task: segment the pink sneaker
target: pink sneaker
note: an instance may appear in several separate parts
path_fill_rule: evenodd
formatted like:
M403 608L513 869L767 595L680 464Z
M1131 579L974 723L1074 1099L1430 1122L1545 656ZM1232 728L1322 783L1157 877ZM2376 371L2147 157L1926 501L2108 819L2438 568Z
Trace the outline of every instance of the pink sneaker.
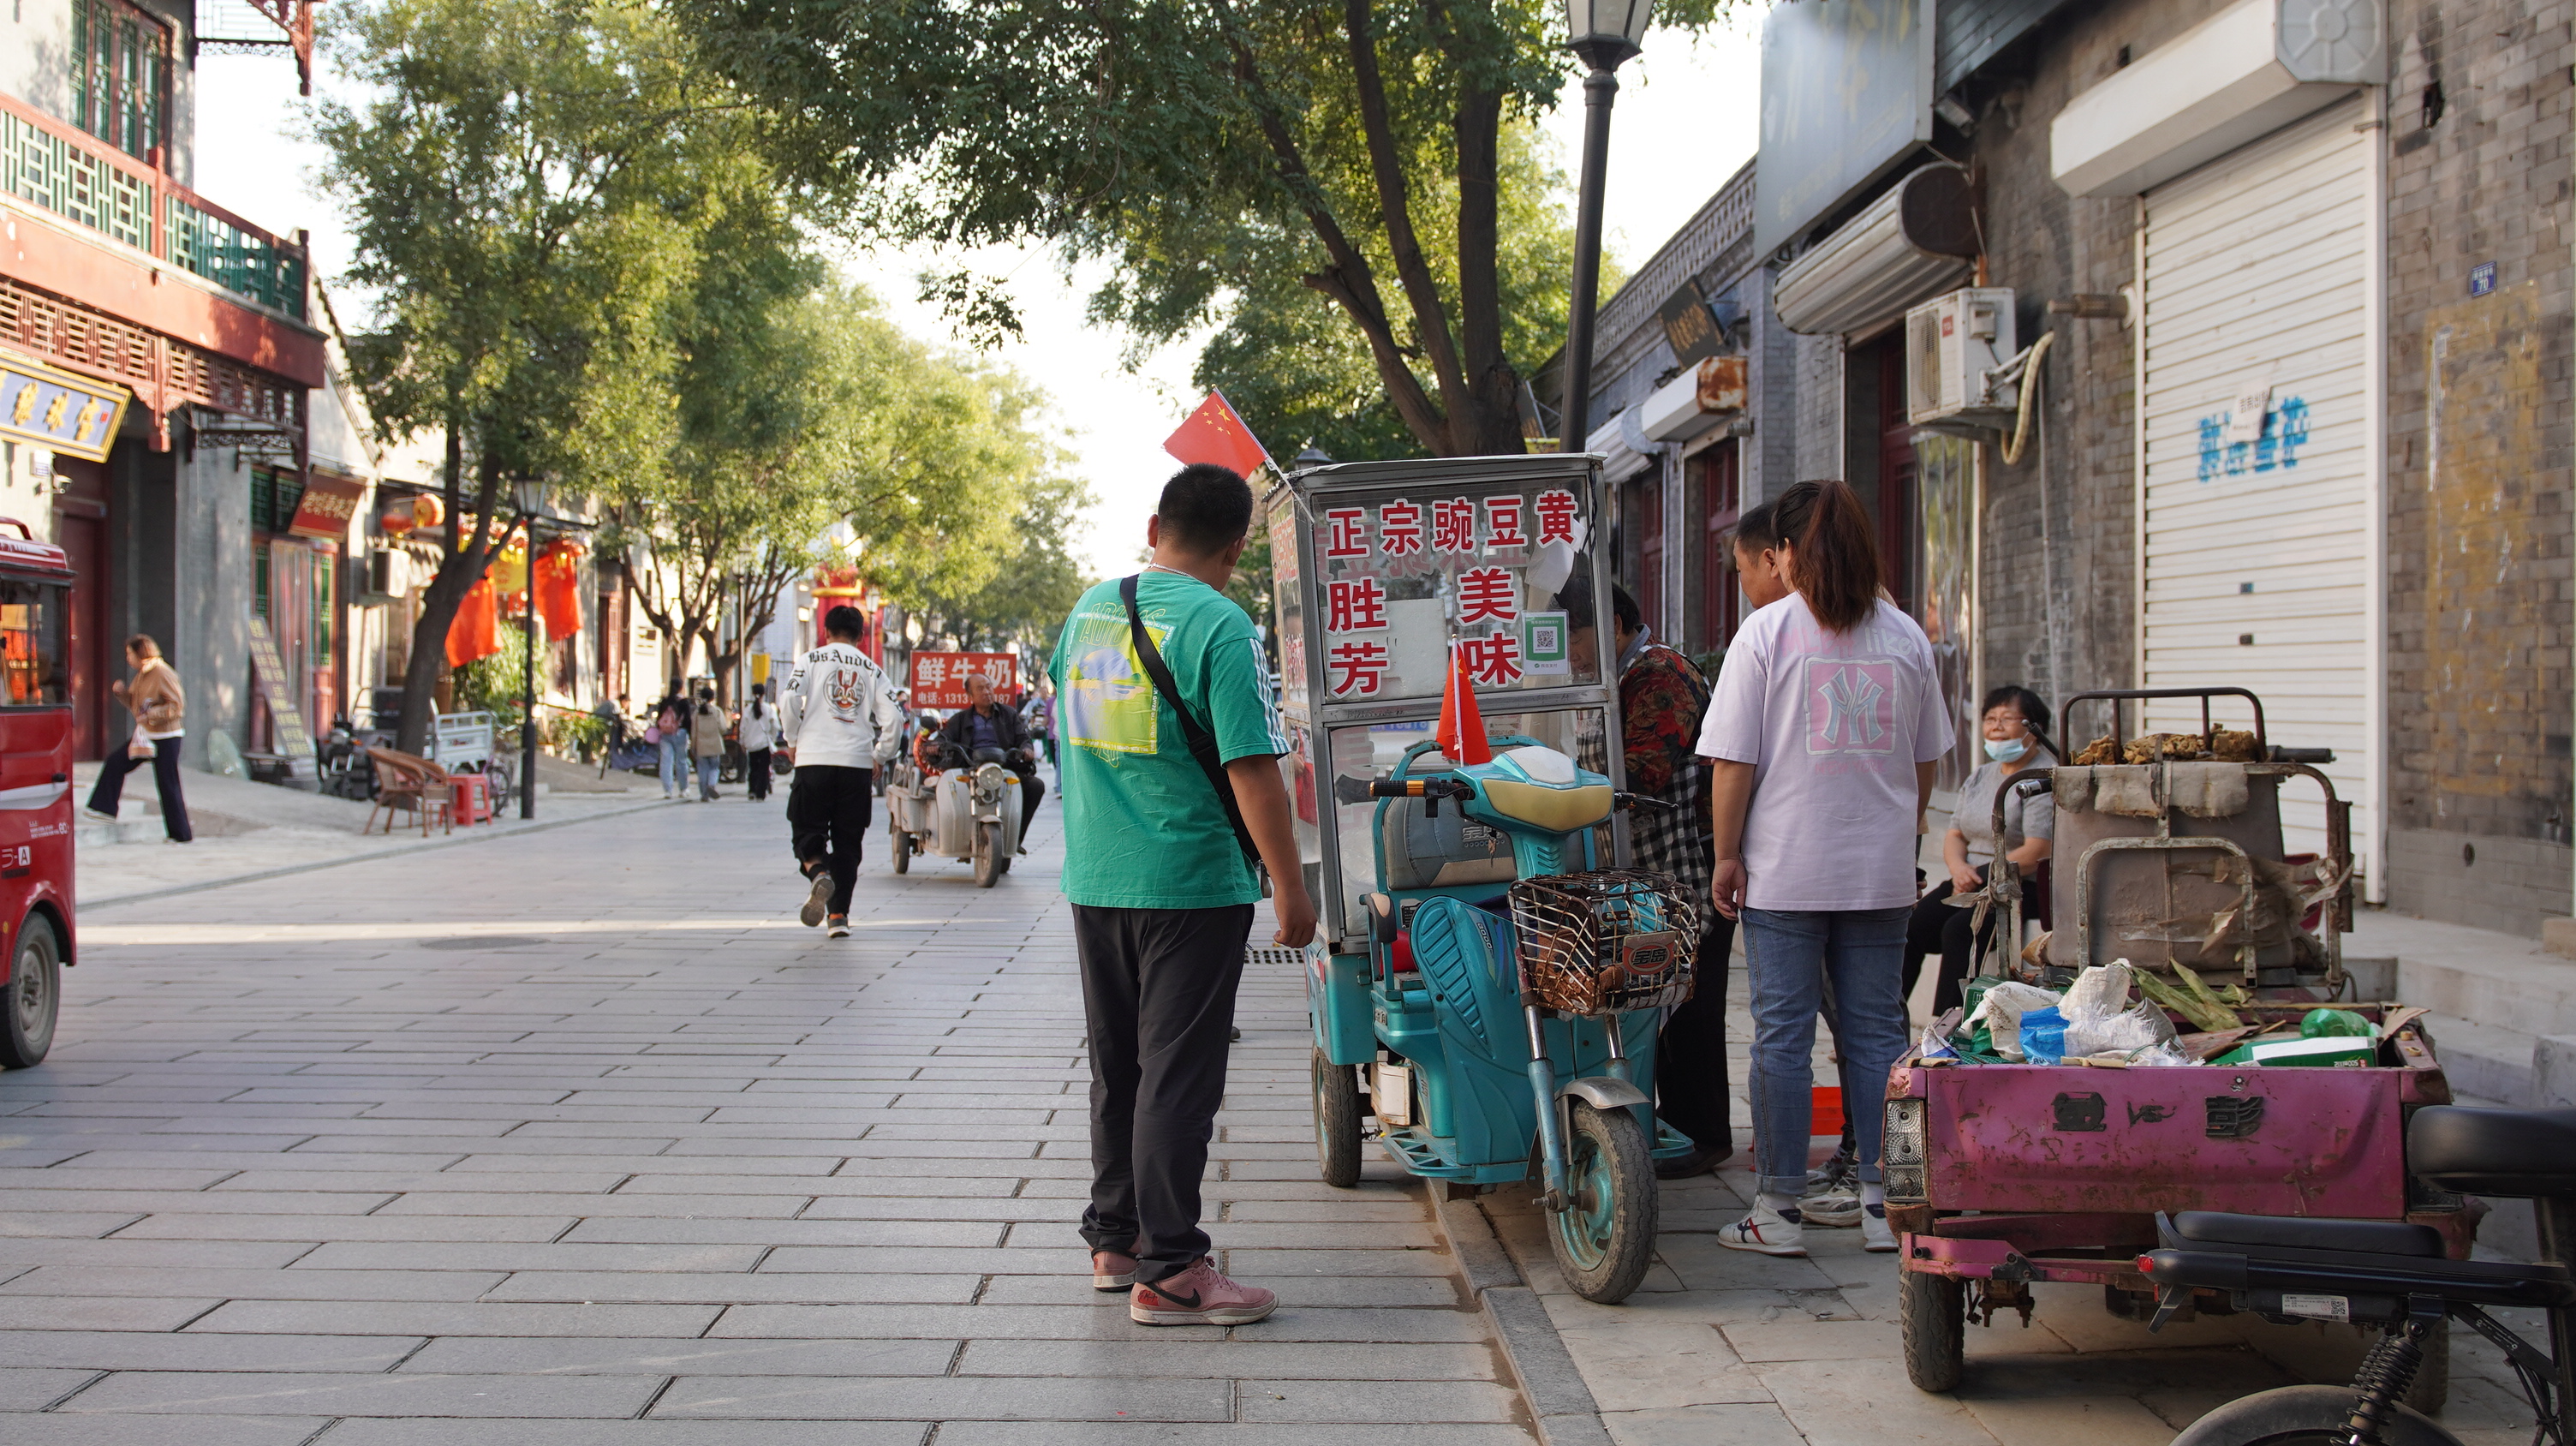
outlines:
M1203 1257L1178 1274L1150 1284L1138 1282L1131 1292L1130 1315L1134 1322L1150 1325L1238 1325L1261 1321L1275 1310L1278 1298L1272 1290L1235 1283L1215 1270L1211 1257Z
M1136 1262L1132 1253L1103 1249L1092 1251L1093 1283L1095 1290L1104 1292L1128 1290L1132 1286Z

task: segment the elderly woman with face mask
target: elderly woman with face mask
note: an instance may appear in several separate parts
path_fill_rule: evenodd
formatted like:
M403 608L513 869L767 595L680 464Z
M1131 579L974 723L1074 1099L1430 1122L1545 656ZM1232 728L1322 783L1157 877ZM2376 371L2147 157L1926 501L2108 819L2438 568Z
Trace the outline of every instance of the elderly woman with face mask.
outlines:
M2056 761L2044 743L2051 716L2044 702L2028 689L2009 685L1993 689L1984 699L1981 726L1985 758L1965 780L1942 846L1948 876L1917 903L1908 931L1903 988L1910 999L1926 956L1938 952L1942 961L1931 1009L1935 1017L1961 1003L1963 982L1991 939L1995 914L1990 912L1983 930L1974 928L1974 908L1951 906L1951 897L1983 889L1999 852L2027 878L2049 857L2053 844L2053 803L2047 796L2015 791L2006 797L2002 837L1995 835L1995 804L1998 793L2027 768L2054 766Z

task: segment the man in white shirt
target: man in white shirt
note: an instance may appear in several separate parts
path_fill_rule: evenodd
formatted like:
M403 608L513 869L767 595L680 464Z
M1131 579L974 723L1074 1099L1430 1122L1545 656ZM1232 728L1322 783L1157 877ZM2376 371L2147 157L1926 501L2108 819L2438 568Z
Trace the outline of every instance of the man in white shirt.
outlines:
M824 619L829 641L801 657L780 697L780 738L794 752L796 764L787 811L797 865L811 884L799 918L808 928L829 922L831 938L848 937L847 915L871 813L874 771L903 744L903 710L885 673L858 645L866 624L857 610L845 604L831 608Z

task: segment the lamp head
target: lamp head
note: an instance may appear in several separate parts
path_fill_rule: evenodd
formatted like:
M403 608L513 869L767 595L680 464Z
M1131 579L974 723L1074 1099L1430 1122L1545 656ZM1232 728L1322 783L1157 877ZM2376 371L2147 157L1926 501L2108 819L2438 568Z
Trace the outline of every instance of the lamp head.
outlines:
M514 492L519 512L533 517L542 513L548 488L545 480L540 477L523 477L514 484Z
M1611 70L1639 53L1643 36L1652 18L1652 0L1566 0L1568 45L1594 70Z

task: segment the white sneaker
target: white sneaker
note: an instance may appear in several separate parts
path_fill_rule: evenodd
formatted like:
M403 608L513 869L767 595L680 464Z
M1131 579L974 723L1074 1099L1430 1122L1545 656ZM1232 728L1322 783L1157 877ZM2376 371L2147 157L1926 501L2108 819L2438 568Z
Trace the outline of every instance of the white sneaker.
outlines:
M1797 1205L1802 1224L1828 1228L1848 1228L1860 1224L1863 1217L1861 1202L1856 1190L1846 1186L1825 1188L1801 1198Z
M1872 1253L1893 1253L1899 1250L1899 1243L1886 1217L1883 1205L1866 1206L1860 1219L1865 1251Z
M1806 1255L1801 1224L1766 1207L1758 1206L1740 1222L1720 1228L1716 1237L1720 1244L1729 1248L1777 1256L1802 1257Z

